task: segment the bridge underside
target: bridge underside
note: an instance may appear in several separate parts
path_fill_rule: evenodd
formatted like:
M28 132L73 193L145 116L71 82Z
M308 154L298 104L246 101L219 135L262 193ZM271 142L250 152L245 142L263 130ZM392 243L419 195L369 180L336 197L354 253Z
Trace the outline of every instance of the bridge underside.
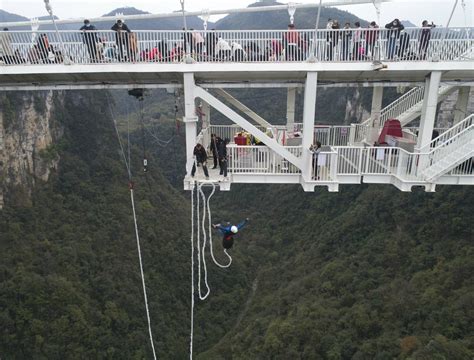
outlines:
M269 83L286 82L304 83L307 72L318 72L318 85L337 83L422 83L432 71L442 71L443 82L455 82L461 84L474 83L474 73L472 69L472 62L430 62L422 63L418 62L390 63L386 64L356 63L347 64L329 63L311 63L305 62L286 64L259 63L250 65L246 63L198 64L127 64L63 65L64 64L3 67L0 76L0 90L17 90L26 89L37 86L54 88L61 85L70 86L92 87L97 85L108 86L126 87L130 85L157 85L182 84L184 73L193 72L196 83L208 83L217 82L226 83L265 82Z

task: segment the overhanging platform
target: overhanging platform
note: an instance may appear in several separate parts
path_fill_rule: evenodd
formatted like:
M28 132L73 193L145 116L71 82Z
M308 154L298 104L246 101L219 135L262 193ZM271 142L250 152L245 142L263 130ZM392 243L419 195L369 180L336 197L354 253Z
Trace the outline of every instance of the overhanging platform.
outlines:
M421 83L432 71L441 71L443 82L456 82L460 84L474 83L474 61L406 62L390 62L378 64L354 62L350 63L305 62L291 63L197 63L190 64L182 63L167 63L133 64L123 63L82 65L78 64L65 65L61 64L4 66L0 66L0 90L27 90L41 88L70 88L119 87L126 88L140 85L154 87L180 86L183 81L183 73L194 73L196 83L260 83L304 82L307 72L318 72L318 84L333 83Z

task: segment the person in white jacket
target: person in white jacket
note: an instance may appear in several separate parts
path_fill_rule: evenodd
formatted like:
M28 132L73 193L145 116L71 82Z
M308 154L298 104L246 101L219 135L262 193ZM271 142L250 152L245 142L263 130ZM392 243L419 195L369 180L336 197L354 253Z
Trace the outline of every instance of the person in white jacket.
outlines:
M220 60L229 60L232 54L232 49L228 42L223 39L221 38L223 37L219 37L218 41L215 48L215 52Z

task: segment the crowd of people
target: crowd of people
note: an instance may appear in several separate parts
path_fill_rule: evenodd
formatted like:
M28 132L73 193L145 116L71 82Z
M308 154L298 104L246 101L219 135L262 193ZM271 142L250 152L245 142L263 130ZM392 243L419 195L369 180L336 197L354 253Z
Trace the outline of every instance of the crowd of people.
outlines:
M353 28L349 22L345 23L341 30L338 20L328 19L327 28L327 43L326 60L333 61L335 52L339 51L339 60L361 60L366 58L375 59L381 54L377 54L380 48L379 40L381 40L380 27L375 21L370 22L367 28L362 28L360 22L355 22ZM404 25L397 18L387 24L383 27L388 30L384 34L386 41L386 59L426 60L429 42L431 38L431 29L435 27L434 23L429 24L427 20L422 21L422 28L418 34L418 50L417 52L410 48L410 37L409 33L405 31Z
M215 134L211 134L210 149L210 153L212 153L213 159L213 169L216 169L219 165L220 173L224 178L227 178L228 172L228 161L227 146L230 141L228 138L224 139L221 138ZM197 166L201 166L205 175L206 179L209 179L209 174L207 166L207 160L208 158L207 151L202 144L198 143L195 147L193 152L195 161L192 169L191 176L194 177L195 175Z
M358 21L352 25L348 22L341 28L337 19L329 19L325 30L319 32L318 41L313 41L314 32L300 31L291 23L280 38L276 37L260 39L244 39L237 41L226 39L226 33L213 29L204 33L192 29L184 30L173 39L164 38L139 42L137 33L132 31L120 18L111 28L115 34L115 41L101 37L95 26L88 20L84 20L84 24L80 29L85 50L91 62L128 61L126 62L144 61L181 62L187 54L200 61L303 61L314 55L317 59L327 61L358 61L366 59L379 59L381 55L381 48L385 48L384 58L389 59L426 60L432 30L436 25L425 20L420 30L408 33L397 18L384 26L385 30L383 35L379 26L374 20L364 29ZM59 46L52 46L46 34L42 33L37 36L26 57L22 56L18 49L14 50L8 29L4 28L0 35L0 59L5 63L60 63L65 60ZM410 34L417 37L417 41L411 41Z

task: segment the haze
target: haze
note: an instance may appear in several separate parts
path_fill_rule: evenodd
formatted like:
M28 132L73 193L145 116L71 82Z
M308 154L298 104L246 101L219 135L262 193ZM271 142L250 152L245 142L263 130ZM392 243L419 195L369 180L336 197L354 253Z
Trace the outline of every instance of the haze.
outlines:
M59 18L98 17L116 8L129 6L153 13L171 12L180 9L180 0L162 0L158 1L130 0L51 0L54 12ZM419 26L423 20L433 21L441 26L446 24L454 4L453 0L439 0L435 1L425 0L395 0L391 3L382 4L381 24L385 24L395 18L403 20L408 20ZM6 11L31 18L47 15L43 0L2 0L2 9ZM185 4L186 10L223 9L245 7L256 1L216 0L187 0ZM463 12L460 0L450 26L473 26L473 0L465 0L467 10ZM376 20L376 13L373 5L351 5L337 7L348 11L366 20ZM294 2L303 3L318 2L316 0L302 0ZM215 21L219 18L215 17L210 20ZM298 10L295 17L297 23Z

